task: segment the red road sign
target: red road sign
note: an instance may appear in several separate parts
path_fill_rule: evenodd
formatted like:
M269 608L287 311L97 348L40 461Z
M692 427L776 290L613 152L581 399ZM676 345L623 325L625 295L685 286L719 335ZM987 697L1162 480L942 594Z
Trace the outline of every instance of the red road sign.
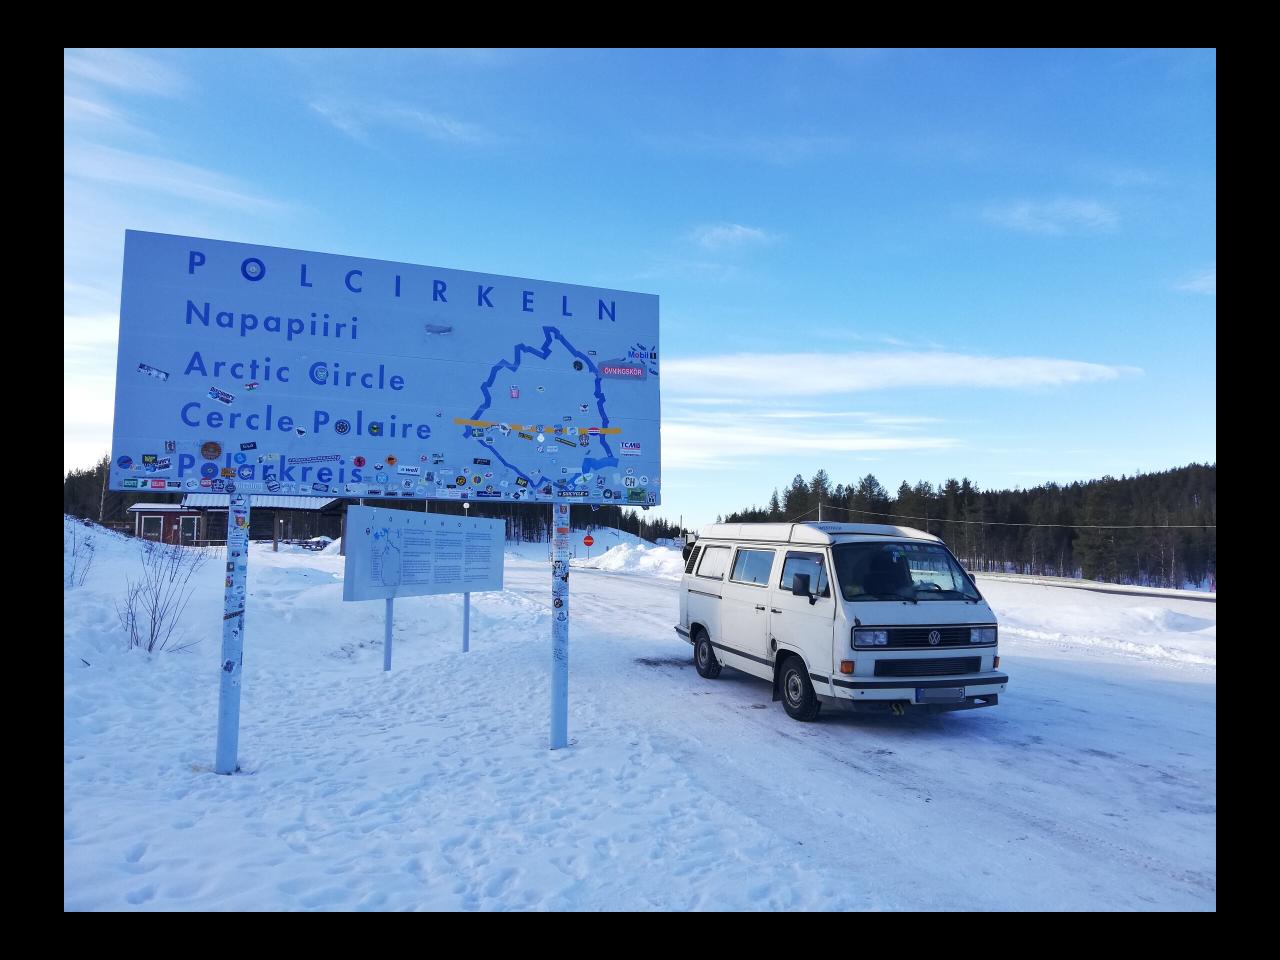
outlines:
M592 546L595 542L593 537L589 535L585 535L583 539L583 544L588 547Z

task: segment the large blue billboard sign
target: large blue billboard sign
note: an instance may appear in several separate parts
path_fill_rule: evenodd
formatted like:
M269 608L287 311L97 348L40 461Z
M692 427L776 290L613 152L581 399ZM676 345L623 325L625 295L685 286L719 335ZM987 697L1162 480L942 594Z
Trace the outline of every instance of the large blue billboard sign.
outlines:
M143 232L126 232L110 487L120 489L305 495L648 505L660 503L658 300L657 296L409 264Z

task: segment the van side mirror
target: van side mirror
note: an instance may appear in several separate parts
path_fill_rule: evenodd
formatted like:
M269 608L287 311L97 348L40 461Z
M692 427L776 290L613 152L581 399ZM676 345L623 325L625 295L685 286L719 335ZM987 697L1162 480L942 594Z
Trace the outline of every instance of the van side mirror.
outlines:
M792 594L796 596L807 597L811 605L816 604L816 599L811 592L810 585L810 574L795 573L793 577Z

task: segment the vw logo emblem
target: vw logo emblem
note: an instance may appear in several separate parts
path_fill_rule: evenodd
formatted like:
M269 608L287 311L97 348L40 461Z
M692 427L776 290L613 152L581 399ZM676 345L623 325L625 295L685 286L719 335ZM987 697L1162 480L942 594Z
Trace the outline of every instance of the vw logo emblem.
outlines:
M935 629L936 630L931 630L928 636L928 640L931 645L938 645L941 639L941 635L939 631Z

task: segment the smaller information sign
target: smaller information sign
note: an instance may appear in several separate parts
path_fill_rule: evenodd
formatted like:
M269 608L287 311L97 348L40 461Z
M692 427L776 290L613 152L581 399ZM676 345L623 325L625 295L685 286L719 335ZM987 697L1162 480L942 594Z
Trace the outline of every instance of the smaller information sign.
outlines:
M414 596L503 590L505 524L503 520L462 517L369 507L351 506L347 511L343 601L351 601L400 598Z

